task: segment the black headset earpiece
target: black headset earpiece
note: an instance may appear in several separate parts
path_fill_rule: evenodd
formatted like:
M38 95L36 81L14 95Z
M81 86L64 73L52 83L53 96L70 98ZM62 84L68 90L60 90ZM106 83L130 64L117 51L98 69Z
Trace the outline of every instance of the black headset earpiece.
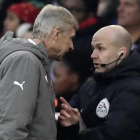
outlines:
M123 56L123 50L120 54L120 57Z

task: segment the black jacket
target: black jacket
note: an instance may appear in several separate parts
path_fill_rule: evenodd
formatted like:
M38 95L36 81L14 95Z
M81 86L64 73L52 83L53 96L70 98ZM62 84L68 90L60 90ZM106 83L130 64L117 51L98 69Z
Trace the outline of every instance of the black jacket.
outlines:
M136 41L137 42L134 42L133 46L132 44L132 49L135 50L140 54L140 39L139 37Z
M139 54L135 52L131 52L130 56L124 60L111 71L107 73L95 75L94 76L95 81L91 81L89 85L85 84L77 95L72 99L70 103L73 107L77 107L82 110L81 115L88 129L78 134L79 128L78 124L68 127L64 128L58 123L58 139L65 140L140 140L140 62L140 58ZM77 101L79 103L76 105Z

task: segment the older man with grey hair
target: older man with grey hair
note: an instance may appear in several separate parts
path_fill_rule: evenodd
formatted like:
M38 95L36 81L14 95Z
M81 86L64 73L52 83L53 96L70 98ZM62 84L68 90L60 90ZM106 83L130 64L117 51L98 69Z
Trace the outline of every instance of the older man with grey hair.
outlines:
M74 17L69 11L64 8L58 6L46 5L42 10L37 17L34 24L33 31L33 38L28 40L16 38L13 38L13 32L8 32L1 38L0 43L0 103L0 139L7 140L21 140L25 139L32 140L56 140L56 128L54 110L55 110L54 101L54 95L52 87L52 83L49 74L49 59L61 60L64 54L70 50L74 49L72 40L78 27L78 23Z

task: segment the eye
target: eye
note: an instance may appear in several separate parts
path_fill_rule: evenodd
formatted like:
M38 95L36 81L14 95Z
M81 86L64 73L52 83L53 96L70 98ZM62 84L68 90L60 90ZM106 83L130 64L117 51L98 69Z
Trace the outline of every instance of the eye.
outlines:
M10 15L6 18L9 19L11 21L15 20L14 19L13 16Z
M100 46L98 47L99 51L102 51L104 49Z
M94 50L94 48L95 47L91 46L91 50Z
M91 50L94 50L94 46L91 42Z

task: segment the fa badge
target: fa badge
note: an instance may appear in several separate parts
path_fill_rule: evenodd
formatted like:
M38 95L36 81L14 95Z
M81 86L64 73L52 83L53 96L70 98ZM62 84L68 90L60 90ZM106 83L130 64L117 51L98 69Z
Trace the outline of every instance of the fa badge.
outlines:
M107 115L108 114L110 105L107 98L104 98L104 99L100 101L96 109L96 113L98 117L103 118L105 118Z

